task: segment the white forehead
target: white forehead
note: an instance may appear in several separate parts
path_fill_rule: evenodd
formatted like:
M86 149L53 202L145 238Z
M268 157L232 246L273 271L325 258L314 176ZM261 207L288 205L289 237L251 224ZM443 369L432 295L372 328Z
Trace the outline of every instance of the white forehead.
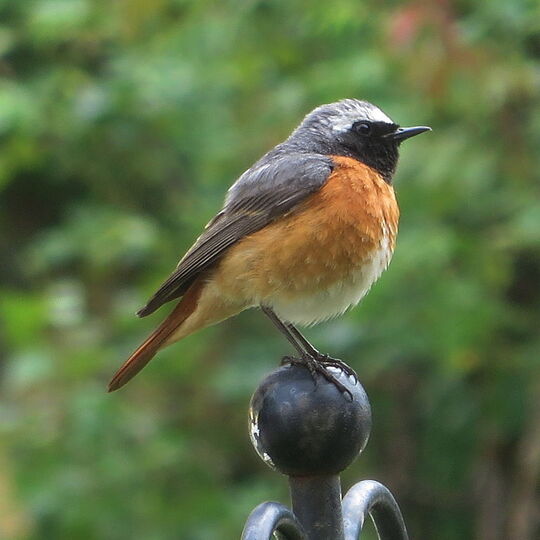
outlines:
M343 132L349 130L354 123L362 120L372 122L383 122L392 124L393 122L383 111L374 105L368 102L351 99L347 99L339 102L327 105L323 105L314 111L315 113L319 112L321 121L326 124L335 132Z

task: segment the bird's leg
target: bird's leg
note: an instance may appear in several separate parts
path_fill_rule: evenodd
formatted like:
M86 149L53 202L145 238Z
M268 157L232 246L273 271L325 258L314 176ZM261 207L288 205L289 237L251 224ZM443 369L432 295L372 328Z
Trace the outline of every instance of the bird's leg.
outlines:
M261 305L261 309L265 315L269 318L278 329L287 339L293 346L301 356L305 355L307 351L305 349L288 327L288 325L279 319L272 309Z
M351 392L327 370L328 367L335 367L339 368L346 374L352 376L357 380L357 376L353 369L340 360L332 358L325 354L320 353L291 323L284 322L276 315L272 309L265 306L260 306L263 312L285 336L288 340L295 348L300 355L300 358L289 357L287 356L283 358L284 363L289 363L295 365L303 365L309 370L314 380L317 385L317 373L321 374L325 379L332 383L342 392L348 394L352 400Z

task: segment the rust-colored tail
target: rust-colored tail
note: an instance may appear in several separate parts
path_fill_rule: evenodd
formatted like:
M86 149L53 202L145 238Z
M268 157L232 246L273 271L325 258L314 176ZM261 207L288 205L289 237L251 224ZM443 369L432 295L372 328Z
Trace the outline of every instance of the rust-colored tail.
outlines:
M195 282L188 290L181 300L174 309L167 317L133 353L124 363L114 375L108 386L108 391L111 392L121 388L143 369L170 337L189 316L196 308L201 291L203 282Z

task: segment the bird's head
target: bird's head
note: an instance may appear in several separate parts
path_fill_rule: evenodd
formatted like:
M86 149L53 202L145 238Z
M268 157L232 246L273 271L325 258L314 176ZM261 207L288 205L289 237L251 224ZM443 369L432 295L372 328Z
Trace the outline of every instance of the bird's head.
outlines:
M429 130L427 126L420 126L404 128L399 126L380 109L371 103L354 99L346 99L318 107L306 116L300 125L289 138L288 143L308 151L312 151L326 154L353 157L378 171L386 181L390 183L397 164L399 146L404 140Z

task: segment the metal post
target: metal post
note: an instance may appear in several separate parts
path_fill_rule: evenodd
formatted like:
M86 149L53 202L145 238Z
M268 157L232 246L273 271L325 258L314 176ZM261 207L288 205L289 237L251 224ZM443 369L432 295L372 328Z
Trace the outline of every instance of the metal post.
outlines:
M343 521L341 503L341 487L339 475L324 475L326 476L302 477L289 477L289 483L293 513L301 524L309 539L344 540Z
M292 506L292 512L279 503L262 503L249 515L241 540L269 540L275 537L290 540L359 540L366 516L371 516L381 540L408 540L407 534L401 513L393 497L385 487L375 481L364 481L355 485L342 501L339 473L349 466L362 451L367 443L371 428L371 411L368 398L361 384L336 368L335 375L350 391L352 398L340 392L335 385L321 378L316 385L308 370L301 366L285 366L271 373L260 385L253 395L250 406L250 434L252 442L261 459L272 468L288 476Z

